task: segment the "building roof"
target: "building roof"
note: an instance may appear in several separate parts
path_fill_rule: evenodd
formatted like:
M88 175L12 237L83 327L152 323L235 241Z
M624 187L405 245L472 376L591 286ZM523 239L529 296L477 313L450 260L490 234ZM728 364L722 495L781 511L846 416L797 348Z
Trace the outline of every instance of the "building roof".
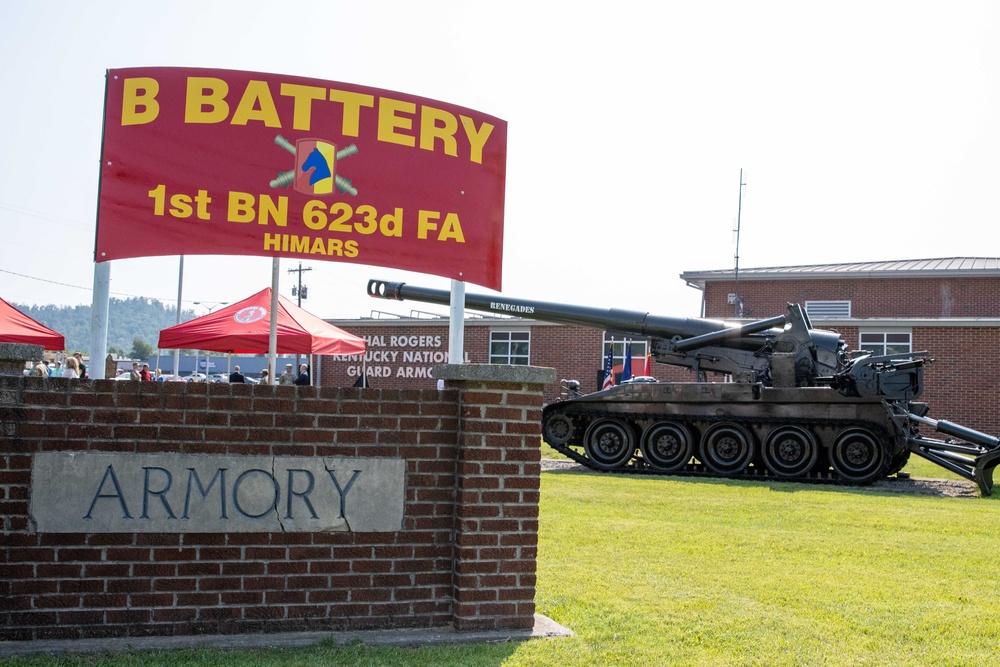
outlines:
M902 260L754 268L740 268L739 280L773 280L884 278L996 277L1000 276L1000 257L952 257L947 258ZM692 285L703 289L706 282L735 279L735 269L703 271L687 271L680 274L681 279Z

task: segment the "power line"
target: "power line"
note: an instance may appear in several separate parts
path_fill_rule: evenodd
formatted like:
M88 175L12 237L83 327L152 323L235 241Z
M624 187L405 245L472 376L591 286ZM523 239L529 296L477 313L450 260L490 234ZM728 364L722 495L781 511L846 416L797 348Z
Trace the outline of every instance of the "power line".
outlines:
M83 230L92 229L93 225L77 220L23 208L0 202L0 209L6 210L10 212L48 220L55 223Z
M1 272L21 277L57 285L88 291L92 291L92 288L84 287L36 277L7 270L0 269Z
M70 284L32 276L0 268L0 272L20 277L61 286L93 292L93 288ZM149 297L145 295L140 295L117 292L108 292L117 296L147 299L160 301L168 304L176 300L159 297ZM182 300L187 303L196 303L189 299Z

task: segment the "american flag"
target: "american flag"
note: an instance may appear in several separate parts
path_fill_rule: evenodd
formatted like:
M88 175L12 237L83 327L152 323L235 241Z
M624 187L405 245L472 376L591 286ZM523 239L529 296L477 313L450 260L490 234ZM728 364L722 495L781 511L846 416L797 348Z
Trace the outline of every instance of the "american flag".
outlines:
M610 388L614 386L613 357L614 340L612 337L611 342L608 348L608 351L604 369L605 373L603 384L601 388L602 390Z

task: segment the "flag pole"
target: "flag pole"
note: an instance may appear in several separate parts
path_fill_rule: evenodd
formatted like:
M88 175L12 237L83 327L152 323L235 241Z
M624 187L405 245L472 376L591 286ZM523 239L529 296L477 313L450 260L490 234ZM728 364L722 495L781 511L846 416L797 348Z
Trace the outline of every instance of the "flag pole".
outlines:
M276 257L272 259L272 276L270 312L269 344L268 359L268 374L273 379L276 365L277 331L277 320L279 285L279 281L280 259Z

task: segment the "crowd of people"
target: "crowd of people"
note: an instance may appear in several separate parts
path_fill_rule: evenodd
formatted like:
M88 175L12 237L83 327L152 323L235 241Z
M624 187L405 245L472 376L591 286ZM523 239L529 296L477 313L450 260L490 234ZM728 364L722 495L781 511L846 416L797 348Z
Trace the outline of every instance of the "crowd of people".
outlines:
M36 377L89 378L82 354L78 352L71 356L67 356L65 362L42 359L24 371L26 375ZM261 373L259 384L308 386L312 383L308 364L301 364L296 374L293 364L287 363L283 373L272 383L266 368ZM145 363L133 362L131 371L118 371L119 378L126 374L131 381L164 381L168 378L162 374L159 368L155 369L155 373L150 371L149 365ZM241 372L240 366L236 365L227 380L231 383L248 383L247 377Z
M301 364L297 376L293 370L293 364L288 363L285 367L285 370L273 384L282 385L290 385L307 386L311 384L311 380L309 372L309 366L306 364ZM235 366L229 377L229 383L246 383L246 378L239 366ZM268 369L262 370L259 382L261 384L271 384Z
M25 370L26 375L34 377L44 377L89 378L87 371L87 367L80 352L77 352L72 355L66 357L65 363L57 360L50 363L48 359L42 359L31 366L30 370Z

